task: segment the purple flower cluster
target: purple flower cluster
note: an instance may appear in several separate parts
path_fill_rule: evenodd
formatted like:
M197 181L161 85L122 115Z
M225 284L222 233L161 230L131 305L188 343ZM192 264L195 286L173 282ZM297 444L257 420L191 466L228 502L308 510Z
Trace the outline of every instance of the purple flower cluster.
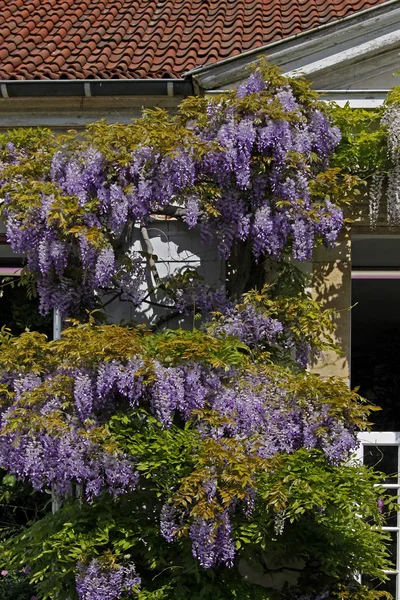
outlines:
M63 193L69 195L77 197L82 205L89 201L93 196L98 187L103 181L104 159L101 153L95 148L90 147L79 150L72 158L68 156L68 151L63 152L62 150L56 153L53 159L50 173L52 181L57 181Z
M176 509L172 506L168 504L164 504L161 510L160 517L160 530L162 535L169 543L175 540L179 526L178 526L176 518L177 518L177 513Z
M156 416L163 425L168 427L172 422L172 417L173 413L178 407L184 405L184 398L185 394L183 374L179 368L165 368L160 364L156 363L155 368L157 379L153 386L151 396L151 405Z
M16 432L3 434L0 439L0 462L3 467L20 478L29 480L33 487L40 490L52 486L60 497L68 496L72 482L82 485L89 502L105 488L114 496L131 491L136 487L138 477L133 458L123 454L109 451L90 439L91 429L102 422L115 408L119 398L134 406L143 394L143 378L138 372L144 364L141 359L132 359L123 364L116 361L100 364L94 373L77 369L69 370L69 376L73 384L70 409L65 408L66 397L62 400L51 395L48 400L45 395L42 403L36 407L40 417L38 424L32 428L29 422ZM15 393L14 402L2 415L2 427L6 427L13 421L16 411L26 407L26 400L30 392L35 392L43 382L39 376L31 374L23 376L16 374L8 379L8 384ZM55 419L58 424L56 430L52 430L47 426ZM47 374L45 378L49 383L53 375Z
M252 348L262 349L266 346L275 351L281 356L285 353L287 358L295 361L301 368L305 369L309 363L310 354L312 350L312 345L306 337L295 339L292 331L276 318L270 317L266 311L251 303L245 305L227 306L221 311L222 315L216 315L215 324L211 325L210 329L215 336L234 336Z
M145 276L139 255L129 264L123 242L134 223L145 224L152 214L172 202L185 208L188 229L200 223L202 238L208 242L215 236L221 256L228 257L237 242L248 241L257 260L266 255L279 258L286 247L291 248L294 258L301 260L311 259L315 237L320 237L330 247L337 237L343 219L341 210L329 202L316 205L310 196L310 183L325 168L341 136L315 102L301 103L290 83L275 85L263 79L257 70L238 90L236 96L223 102L210 99L206 108L209 122L192 120L186 126L190 133L174 150L163 153L155 146L139 144L120 162L117 148L111 148L115 159L109 159L86 140L59 147L53 156L51 169L41 177L58 191L53 194L43 194L25 214L7 190L3 214L6 220L7 234L13 251L27 255L27 267L37 278L42 313L55 307L67 314L92 305L97 294L112 287L125 299L138 305L142 302ZM74 221L65 226L65 217L60 219L59 195L71 197L75 203ZM216 299L196 289L196 305L203 310L215 310ZM18 163L19 155L11 144L3 149L9 165ZM178 299L179 311L194 303L188 296ZM258 110L245 108L249 99L258 101ZM272 104L281 108L279 112L268 110ZM12 186L22 184L13 177ZM208 189L215 191L209 200ZM112 247L121 249L116 256ZM194 151L196 144L202 152Z
M83 377L86 384L88 391L85 397L86 413L90 407L97 414L106 413L113 410L118 403L118 398L126 399L131 407L135 407L145 392L145 386L141 370L144 366L144 361L140 358L132 358L126 361L113 360L108 362L100 362L97 366L95 372L90 376L87 374L74 374L75 380L75 403L80 417L81 406L77 401L76 390L77 382L81 382Z
M325 207L319 211L318 220L316 227L316 231L323 239L328 248L332 247L342 228L343 224L343 212L328 200L325 203Z
M331 125L325 115L320 110L316 109L311 111L311 113L308 117L308 123L310 135L312 143L312 149L321 159L325 159L325 166L327 166L329 158L340 141L341 135L339 128Z
M271 457L278 453L292 453L303 447L320 449L333 465L347 458L350 452L357 447L357 439L354 430L348 426L345 417L341 420L330 416L328 405L319 403L317 399L314 404L309 402L307 408L299 406L296 394L288 392L284 380L277 384L276 379L260 374L248 375L239 382L231 381L230 385L222 385L217 393L209 396L210 406L222 416L227 417L227 424L222 432L220 427L216 435L237 436L242 439L255 436L259 454L265 458Z
M216 206L219 215L207 219L212 225L210 232L218 238L220 253L228 257L234 244L241 240L250 240L256 259L265 254L279 257L286 246L291 245L294 258L304 260L311 258L315 235L321 235L326 245L331 245L338 233L341 211L336 207L326 205L321 208L316 219L309 190L310 184L317 174L327 166L329 159L340 140L340 132L317 107L305 107L295 96L289 83L277 89L273 92L257 71L238 89L237 98L242 99L249 95L258 94L261 101L257 114L243 114L243 107L237 108L231 105L225 108L225 116L221 117L222 107L207 110L210 118L207 132L202 131L201 135L208 139L213 131L218 143L218 149L211 150L203 159L201 171L215 182L220 191ZM263 113L262 102L270 102L272 97L280 102L285 118L270 118L267 108ZM316 154L320 160L310 168L311 153ZM291 162L294 155L300 158L295 166ZM269 166L265 169L266 159Z
M94 559L87 565L78 562L76 581L76 588L79 600L118 600L122 597L127 598L136 597L135 589L140 586L141 578L137 575L135 565L132 563L125 566L104 567L98 560Z
M116 257L109 240L120 234L127 223L128 213L121 204L123 193L121 186L108 183L109 167L99 151L91 147L72 152L64 148L55 154L48 178L59 187L61 192L76 198L81 212L77 218L80 232L69 234L64 231L62 222L53 217L52 210L63 210L54 194L41 195L38 203L34 203L24 216L19 209L13 210L11 196L8 196L5 211L7 234L8 240L14 252L26 255L27 269L35 275L40 302L40 310L44 315L57 307L63 315L74 314L84 307L93 306L96 295L111 288L138 306L142 300L145 277L140 255L122 257ZM104 231L108 229L111 235L101 244L89 233L95 229L104 237ZM117 218L119 226L114 226Z
M110 286L111 282L113 276L116 271L114 250L110 247L102 249L97 257L95 273L95 285L101 288L106 288Z
M114 496L134 490L138 481L138 474L131 459L121 454L113 455L101 449L101 447L90 441L78 427L71 426L60 431L58 436L43 432L34 434L27 431L19 435L13 434L2 435L0 445L0 460L2 467L20 479L27 479L35 489L42 490L53 486L59 497L66 497L70 492L72 482L83 485L87 500L91 501L104 489ZM9 412L11 419L13 414Z
M248 95L261 92L266 89L266 83L263 78L259 72L255 72L250 75L248 79L245 83L240 85L237 91L237 96L241 99Z
M277 319L273 319L259 311L252 304L248 304L240 311L236 307L225 312L224 319L216 328L215 333L218 335L224 334L234 336L238 338L250 347L254 347L264 343L268 344L272 344L276 342L278 337L283 333L283 326Z
M74 398L77 411L80 418L83 421L92 415L94 406L94 394L93 383L89 375L78 373L75 379L74 388Z
M165 368L156 361L154 365L156 380L148 391L150 395L150 404L154 413L163 425L168 428L171 424L175 410L187 421L191 417L194 411L203 408L220 387L221 383L217 374L198 364L190 364L180 367L173 367Z
M210 287L202 281L195 280L177 289L175 304L176 308L183 314L200 311L201 312L224 312L232 307L233 303L227 298L226 291L223 287Z
M200 214L200 199L197 195L193 194L193 195L188 196L186 203L185 221L189 229L191 229L196 226L199 220Z
M227 512L224 512L216 523L199 518L194 521L190 528L190 537L192 541L192 553L194 557L198 559L201 566L207 568L223 564L229 567L233 566L235 555L235 548L231 533L231 526L229 517Z

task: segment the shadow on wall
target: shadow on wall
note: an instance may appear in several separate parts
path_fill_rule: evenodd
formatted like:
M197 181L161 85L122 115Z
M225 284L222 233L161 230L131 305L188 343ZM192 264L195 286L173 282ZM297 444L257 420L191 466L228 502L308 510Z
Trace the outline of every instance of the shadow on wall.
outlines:
M174 312L172 308L164 308L165 300L165 293L157 291L155 276L162 280L174 275L181 273L187 269L196 269L203 278L205 283L212 287L219 288L225 284L224 261L219 258L216 243L206 244L201 243L200 231L198 227L188 232L187 226L176 220L170 219L154 221L147 228L148 235L151 246L151 253L154 257L155 264L152 270L147 267L147 290L153 290L138 312L128 302L114 301L107 308L107 314L110 322L118 323L123 322L128 323L135 320L148 325L161 317L164 325L170 328L192 326L192 319L177 316L166 321L166 316ZM139 229L135 228L130 244L131 250L143 253L146 249ZM143 264L146 265L146 261L143 257Z

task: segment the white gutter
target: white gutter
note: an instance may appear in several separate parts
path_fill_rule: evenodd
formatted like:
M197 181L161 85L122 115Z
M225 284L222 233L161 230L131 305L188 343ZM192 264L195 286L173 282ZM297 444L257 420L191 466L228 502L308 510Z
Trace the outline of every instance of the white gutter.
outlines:
M383 105L390 90L388 89L378 89L374 90L317 90L321 96L321 100L328 102L334 102L340 106L344 106L346 104L353 108L373 109Z

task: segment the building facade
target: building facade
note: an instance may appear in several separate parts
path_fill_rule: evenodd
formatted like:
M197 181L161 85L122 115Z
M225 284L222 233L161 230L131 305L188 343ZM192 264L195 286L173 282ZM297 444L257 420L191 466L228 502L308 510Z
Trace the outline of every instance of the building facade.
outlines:
M382 105L389 89L400 84L400 78L395 74L400 65L400 0L351 1L314 3L249 0L208 0L149 2L121 0L112 3L103 0L94 6L79 1L2 0L0 9L0 129L45 126L61 132L104 118L111 122L127 123L141 114L142 107L159 107L174 111L183 98L190 95L212 96L237 87L247 78L250 68L262 57L279 66L285 74L295 77L299 74L306 76L325 99L369 110ZM376 420L376 431L362 438L361 457L388 473L387 484L396 496L400 487L400 477L388 475L400 472L400 378L397 373L400 356L400 320L398 306L400 295L400 228L389 227L383 214L373 231L361 209L361 216L344 232L332 251L317 250L308 268L312 275L315 298L337 311L336 336L343 354L326 353L312 368L325 377L334 375L347 379L352 386L361 386L361 393L386 408ZM151 234L156 252L165 258L164 265L169 272L189 262L203 269L211 284L223 280L223 264L218 260L215 248L203 250L195 236L182 242L182 232L174 221L156 223ZM400 520L388 524L392 536L396 568L390 575L389 590L400 600ZM4 231L0 227L0 275L17 274L21 258L10 253ZM129 317L124 308L115 304L111 312L116 320Z

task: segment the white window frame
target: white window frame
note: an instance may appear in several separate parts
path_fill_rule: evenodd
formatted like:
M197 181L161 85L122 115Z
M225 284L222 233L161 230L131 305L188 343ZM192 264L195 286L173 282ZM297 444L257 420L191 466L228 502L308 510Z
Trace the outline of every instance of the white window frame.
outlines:
M398 451L397 460L398 465L397 482L392 484L382 483L382 487L389 490L398 490L397 502L400 498L400 432L388 431L383 432L360 432L358 435L359 447L356 454L357 459L363 463L364 451L364 446L397 446ZM397 527L390 527L386 526L382 529L388 532L396 532L397 536L396 557L396 570L384 571L388 575L396 576L396 593L395 600L400 600L400 511L397 514Z

